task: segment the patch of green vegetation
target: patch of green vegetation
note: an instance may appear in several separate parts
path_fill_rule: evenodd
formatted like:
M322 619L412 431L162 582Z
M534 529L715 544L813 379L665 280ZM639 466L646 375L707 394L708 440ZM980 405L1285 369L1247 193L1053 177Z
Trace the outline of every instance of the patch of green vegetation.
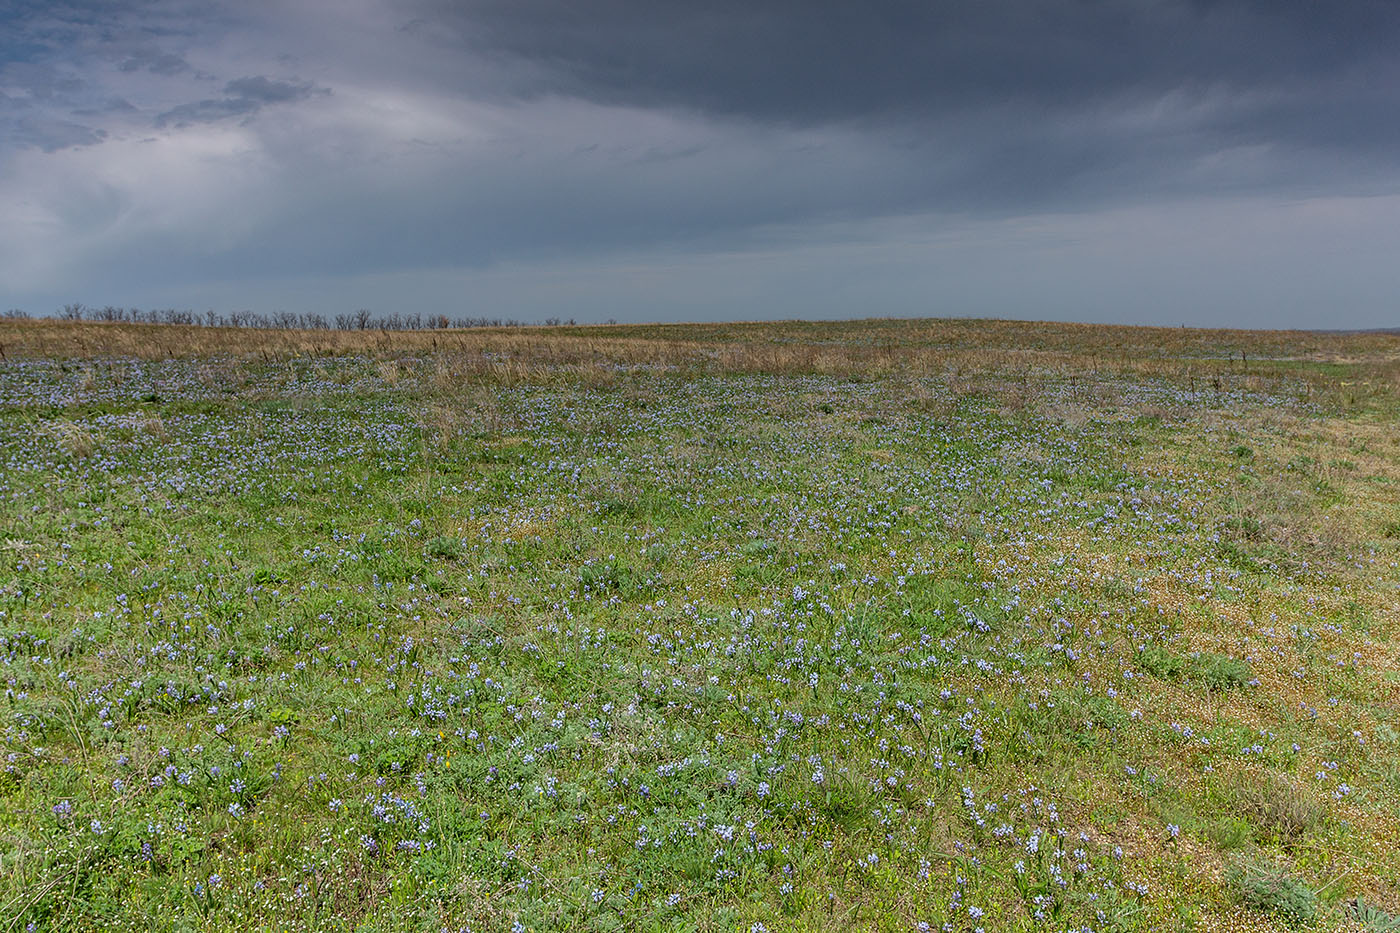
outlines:
M1215 653L1205 652L1193 657L1190 666L1190 675L1210 690L1225 690L1247 686L1253 678L1253 672L1248 662Z
M1309 923L1316 918L1318 911L1318 899L1315 891L1299 879L1272 865L1256 861L1247 861L1232 868L1227 875L1227 881L1244 905L1276 916L1286 921L1297 924Z
M1137 653L1137 662L1141 670L1157 678L1168 680L1179 680L1188 679L1200 684L1209 690L1218 691L1233 689L1249 685L1253 679L1253 672L1248 662L1211 652L1196 653L1188 657L1179 655L1158 644L1149 644Z
M1148 674L1163 679L1177 679L1185 675L1189 665L1186 659L1159 645L1146 645L1138 654L1137 659L1139 667Z
M1397 933L1400 929L1400 916L1386 911L1358 897L1351 905L1351 910L1357 920L1368 933Z
M453 561L461 560L466 552L460 538L443 535L439 535L429 540L425 546L425 552L429 557Z

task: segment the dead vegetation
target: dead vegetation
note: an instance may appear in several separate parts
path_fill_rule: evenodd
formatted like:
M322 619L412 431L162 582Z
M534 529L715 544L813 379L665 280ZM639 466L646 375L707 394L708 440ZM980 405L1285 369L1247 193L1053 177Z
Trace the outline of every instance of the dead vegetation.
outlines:
M1286 845L1297 843L1319 827L1326 817L1326 809L1314 794L1287 777L1266 769L1248 769L1237 775L1234 791L1237 808L1264 837L1276 836Z
M1400 377L1400 335L1379 333L1333 333L1137 327L1046 322L940 319L712 324L662 324L480 328L427 331L322 331L34 320L0 320L0 339L7 359L52 358L288 357L356 354L388 357L447 353L527 359L543 364L709 364L723 370L879 371L883 367L945 372L950 362L981 369L995 360L1002 368L1065 372L1179 371L1182 361L1195 361L1203 392L1213 379L1265 377L1283 363L1305 361L1340 365L1388 362L1388 372L1374 372L1374 379L1392 384ZM1362 382L1351 387L1362 394L1370 387Z

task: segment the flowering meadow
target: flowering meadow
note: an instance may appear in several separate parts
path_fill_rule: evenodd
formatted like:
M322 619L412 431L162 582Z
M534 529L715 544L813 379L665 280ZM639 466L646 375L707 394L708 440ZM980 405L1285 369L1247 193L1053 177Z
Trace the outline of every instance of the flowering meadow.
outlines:
M1048 354L1029 325L982 352L974 324L928 324L759 328L742 341L702 329L616 329L585 353L588 329L478 346L368 344L359 350L240 353L237 344L159 357L26 355L11 337L0 380L0 933L22 930L1167 930L1400 929L1400 340L1273 336L1183 337L1101 328Z

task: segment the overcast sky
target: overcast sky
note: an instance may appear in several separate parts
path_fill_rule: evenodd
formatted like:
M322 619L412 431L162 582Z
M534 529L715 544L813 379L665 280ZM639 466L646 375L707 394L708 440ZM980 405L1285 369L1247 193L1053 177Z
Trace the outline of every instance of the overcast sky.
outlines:
M585 321L949 315L1240 326L1400 327L1400 4L1392 0L907 0L315 0L311 2L118 0L84 3L0 0L0 304L46 314L65 303L230 310L421 312Z

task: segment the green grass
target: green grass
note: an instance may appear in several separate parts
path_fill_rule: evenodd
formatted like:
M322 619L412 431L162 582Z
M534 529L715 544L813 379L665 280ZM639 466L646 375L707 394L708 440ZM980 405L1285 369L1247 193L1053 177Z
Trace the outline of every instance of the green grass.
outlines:
M1171 375L1099 375L1099 384L987 365L974 392L942 373L703 372L623 365L605 381L550 371L546 353L531 379L443 381L431 355L397 361L224 362L211 386L196 359L74 396L82 367L0 369L0 717L0 930L10 929L699 929L1190 929L1242 911L1326 929L1354 920L1353 898L1380 912L1400 908L1400 858L1394 850L1400 750L1393 710L1397 546L1380 519L1398 478L1391 397L1374 395L1362 415L1312 400L1287 381L1201 394ZM1328 433L1369 439L1369 450L1326 449Z

